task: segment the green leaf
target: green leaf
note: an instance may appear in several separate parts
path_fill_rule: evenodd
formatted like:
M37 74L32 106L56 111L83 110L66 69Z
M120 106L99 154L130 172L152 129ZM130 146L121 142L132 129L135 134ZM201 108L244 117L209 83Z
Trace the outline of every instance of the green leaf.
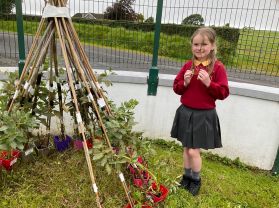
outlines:
M97 160L101 159L104 155L104 153L101 153L97 154L93 156L93 160Z
M9 128L8 127L4 125L4 127L3 125L0 129L0 131L5 131Z
M104 157L101 162L102 163L100 163L103 168L107 163L108 159L107 161L107 157Z
M106 164L105 168L108 174L109 175L110 175L112 170L111 171L111 167L107 164Z
M0 144L0 149L3 150L8 150L8 145L6 144Z

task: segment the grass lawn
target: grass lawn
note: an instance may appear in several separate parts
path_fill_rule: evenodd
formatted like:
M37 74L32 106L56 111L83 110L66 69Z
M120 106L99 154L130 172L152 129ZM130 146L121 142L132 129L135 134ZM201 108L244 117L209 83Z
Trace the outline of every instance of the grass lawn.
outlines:
M199 196L193 197L184 190L179 188L175 185L174 181L180 181L179 177L182 173L182 148L173 142L167 142L160 140L152 140L150 148L156 151L148 151L146 158L149 168L157 177L160 182L164 184L170 189L170 193L165 202L160 203L158 207L174 208L195 207L263 207L272 208L279 207L279 178L271 175L269 172L250 168L246 166L238 161L232 161L226 158L220 158L203 152L202 187ZM34 162L30 163L18 163L14 171L10 175L3 171L0 183L0 207L10 208L57 207L97 207L95 201L95 195L90 189L90 181L85 159L82 151L70 150L63 153L55 153L46 158L36 157ZM94 166L98 188L103 202L103 207L112 208L124 207L126 201L125 194L118 178L115 174L107 175L106 171L100 167ZM134 196L138 189L131 187ZM147 152L142 149L142 154ZM154 152L157 154L149 154Z

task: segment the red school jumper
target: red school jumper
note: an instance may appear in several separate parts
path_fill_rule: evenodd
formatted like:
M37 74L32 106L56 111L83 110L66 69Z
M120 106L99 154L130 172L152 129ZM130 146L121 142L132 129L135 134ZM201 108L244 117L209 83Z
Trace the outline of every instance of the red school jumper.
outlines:
M180 102L187 107L195 109L214 109L216 105L215 104L216 99L224 100L229 94L228 81L226 71L224 66L221 62L217 60L214 65L213 71L211 75L211 82L209 87L206 87L201 81L196 78L198 73L194 73L188 86L184 87L184 75L186 70L190 70L192 65L192 61L186 62L177 75L174 81L173 85L173 89L176 94L181 95ZM206 70L206 68L201 64L197 66L196 65L195 70L203 69Z

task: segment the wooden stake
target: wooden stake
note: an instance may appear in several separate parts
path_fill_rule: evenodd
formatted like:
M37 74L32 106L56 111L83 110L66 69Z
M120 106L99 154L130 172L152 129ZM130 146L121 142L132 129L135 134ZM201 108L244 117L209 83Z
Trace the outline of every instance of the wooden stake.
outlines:
M74 99L74 103L76 111L77 114L80 115L79 107L78 106L77 99L74 86L73 83L72 76L70 70L70 66L66 51L65 44L62 38L62 35L60 29L60 25L56 17L54 17L56 28L62 50L63 55L66 67L70 89L72 93ZM88 167L92 183L92 186L94 187L96 186L95 179L91 162L89 155L88 149L86 144L86 140L85 136L84 129L82 121L78 120L80 132L82 134L84 145L83 145ZM96 195L96 200L98 207L102 208L101 203L100 205L100 200L98 192L95 187L94 191Z

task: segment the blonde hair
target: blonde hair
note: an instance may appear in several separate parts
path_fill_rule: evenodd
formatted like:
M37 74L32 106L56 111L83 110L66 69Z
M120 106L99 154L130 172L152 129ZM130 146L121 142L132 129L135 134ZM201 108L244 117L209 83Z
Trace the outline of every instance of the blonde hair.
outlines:
M211 75L213 71L214 65L217 58L216 57L217 50L216 41L216 34L215 30L209 27L201 27L195 31L191 37L191 44L193 43L193 39L198 35L200 35L204 38L205 37L207 37L210 43L215 46L213 50L212 49L208 56L211 62L210 63L207 67L209 75ZM195 66L194 65L195 56L193 54L192 61L192 65L191 70L193 71Z

